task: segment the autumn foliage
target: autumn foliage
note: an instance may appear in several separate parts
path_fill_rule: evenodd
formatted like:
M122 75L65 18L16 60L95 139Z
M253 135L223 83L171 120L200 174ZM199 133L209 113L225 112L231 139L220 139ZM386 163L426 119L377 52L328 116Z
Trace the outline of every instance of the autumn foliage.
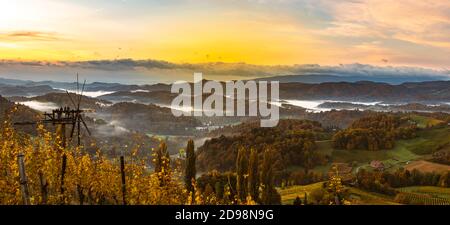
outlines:
M362 150L371 150L373 151L385 149L392 149L395 145L395 140L400 139L407 139L415 137L416 125L407 118L398 116L383 114L378 114L378 115L361 118L352 123L350 127L344 130L337 132L333 137L333 144L334 148L339 149L353 150L357 149Z

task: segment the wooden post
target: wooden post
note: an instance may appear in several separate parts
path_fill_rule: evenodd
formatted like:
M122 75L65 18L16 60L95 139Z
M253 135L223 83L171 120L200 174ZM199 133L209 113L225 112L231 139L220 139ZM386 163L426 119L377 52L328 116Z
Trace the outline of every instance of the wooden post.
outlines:
M81 136L80 131L81 121L81 117L80 119L81 115L79 113L76 119L77 123L77 146L80 146L81 144Z
M64 195L64 178L66 170L67 158L68 157L64 154L62 157L62 162L61 173L60 188L60 192L62 196L62 200L64 200L63 193Z
M120 156L120 165L121 175L122 193L122 197L123 205L126 205L126 188L125 171L125 167L124 156Z
M66 138L66 127L64 123L62 123L61 126L61 135L62 147L65 148L67 147Z
M77 184L77 189L79 200L80 205L83 205L84 203L84 197L83 190L79 184Z
M30 205L30 200L28 187L26 174L25 171L25 167L23 157L24 159L24 154L22 153L21 152L18 156L19 173L20 179L21 191L23 203L25 205Z
M42 204L46 204L47 202L48 195L48 191L47 189L48 183L46 182L42 172L39 172L39 176L41 191L42 200Z

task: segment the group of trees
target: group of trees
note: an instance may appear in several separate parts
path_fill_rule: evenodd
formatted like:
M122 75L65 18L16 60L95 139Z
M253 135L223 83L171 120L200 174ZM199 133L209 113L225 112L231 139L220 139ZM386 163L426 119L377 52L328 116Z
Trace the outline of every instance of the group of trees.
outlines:
M272 128L256 127L249 128L243 127L238 135L230 136L222 136L206 141L204 145L198 149L198 168L203 171L214 169L221 171L233 170L238 153L238 149L242 147L249 149L254 148L258 154L258 158L262 158L265 149L273 149L273 154L275 167L274 169L275 177L281 171L291 166L296 166L300 165L306 169L310 169L318 165L325 164L328 160L325 156L316 151L316 146L315 141L323 129L321 128L319 123L310 121L294 120L281 120L277 126Z
M260 120L251 120L235 125L231 125L225 126L219 129L213 130L209 132L209 136L214 137L223 135L227 136L232 135L236 135L248 133L256 128L260 128ZM322 132L323 130L320 122L308 120L286 119L281 119L276 127L281 130L305 130L314 131L318 133Z
M255 149L248 150L244 148L240 148L236 159L235 172L227 172L221 173L216 170L210 172L203 175L197 179L197 183L199 190L207 195L213 195L215 199L220 202L230 202L236 204L247 202L253 202L261 204L281 204L281 198L275 188L274 177L273 150L265 150L262 160L259 160L258 154Z
M372 172L362 169L358 171L357 176L357 183L358 187L366 190L390 195L395 195L396 193L395 188L411 186L429 186L450 187L450 172L443 173L427 172L421 172L415 169L411 171L401 168L396 171L392 173L388 172L382 172L376 171Z
M329 111L322 111L318 113L305 113L305 119L317 121L320 121L323 127L328 127L343 128L347 127L356 119L369 116L375 113L369 110L337 110L333 109Z
M354 129L352 128L337 132L333 137L333 147L338 149L355 150L353 149L366 150L371 150L390 149L394 147L395 143L395 139L392 133L383 130L369 129Z
M236 173L232 172L218 172L216 169L211 171L203 174L195 180L196 186L196 192L201 193L205 196L208 196L208 201L206 201L206 204L212 204L216 203L223 204L231 204L237 202L235 196L237 196L236 189Z
M0 119L3 119L2 120L7 116L9 116L11 121L13 122L32 121L36 121L41 118L39 112L28 107L20 104L16 104L3 97L0 94ZM37 130L32 127L28 126L21 126L17 128L19 131L24 132L31 134L36 135L36 131ZM6 115L13 110L15 114Z
M450 151L439 151L432 154L432 158L431 161L438 163L449 165L450 165Z
M416 136L416 125L408 120L408 118L386 114L379 114L362 118L352 123L350 127L344 130L337 132L333 137L333 147L338 149L355 150L353 149L370 150L374 151L384 149L392 149L395 145L395 140L400 139L408 139Z
M283 173L281 176L281 184L276 184L283 187L295 185L305 185L319 182L323 181L327 178L325 174L311 171L306 172L303 170L298 170L300 171L295 171Z

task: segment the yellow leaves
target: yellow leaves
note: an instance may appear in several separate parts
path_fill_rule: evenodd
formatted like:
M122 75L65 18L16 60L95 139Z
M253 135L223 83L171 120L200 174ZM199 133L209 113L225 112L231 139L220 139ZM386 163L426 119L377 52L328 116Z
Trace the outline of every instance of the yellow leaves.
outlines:
M122 184L119 160L105 157L95 144L90 145L96 150L95 155L90 155L82 148L63 147L56 142L61 143L61 139L46 130L42 124L37 125L37 136L30 140L25 140L16 134L9 121L5 121L0 133L0 204L22 204L22 198L20 188L17 158L19 152L23 152L31 204L80 204L82 198L84 204L122 204ZM152 161L139 158L138 148L133 148L130 154L125 157L125 177L126 199L129 204L223 204L235 203L234 201L226 202L219 202L213 191L206 195L195 187L194 195L190 194L184 187L181 177L181 173L177 166L182 165L177 160L173 165L165 154L161 156L161 170L156 173L150 171L149 167L152 162L156 162L154 156ZM61 193L62 158L65 153L67 160L64 178L64 194ZM234 199L228 186L225 191L225 195L232 199ZM252 200L248 199L245 204L253 204Z
M256 205L256 203L249 194L246 198L245 206L246 205Z
M339 204L350 204L350 202L346 200L345 199L344 197L346 193L346 189L342 182L341 178L338 173L338 169L335 165L332 169L336 172L330 177L328 182L327 183L327 189L329 193L331 198L329 202L330 205Z

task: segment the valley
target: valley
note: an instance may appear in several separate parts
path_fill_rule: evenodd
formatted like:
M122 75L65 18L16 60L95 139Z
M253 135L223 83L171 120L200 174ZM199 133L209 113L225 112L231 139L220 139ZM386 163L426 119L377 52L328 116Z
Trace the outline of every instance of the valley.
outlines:
M276 106L280 108L280 124L274 128L259 128L259 117L174 117L169 106L175 94L170 93L169 85L162 84L146 85L130 85L99 83L87 84L79 105L86 111L86 122L93 134L82 133L86 151L93 154L98 147L109 159L121 155L135 154L145 159L154 157L149 149L157 148L164 141L171 159L183 159L185 146L190 139L194 140L197 157L197 168L200 179L211 179L211 170L220 173L234 172L240 148L257 150L258 158L263 158L265 149L273 149L273 178L283 204L292 204L297 197L304 198L305 193L310 197L309 204L322 204L327 195L323 189L335 168L344 171L342 176L346 199L350 204L448 204L448 183L435 182L428 192L421 186L409 186L393 187L390 183L387 190L359 184L355 179L363 173L386 174L395 174L401 171L418 172L426 176L437 173L441 178L450 172L450 109L448 104L450 93L448 81L408 83L394 85L368 82L307 84L299 83L281 83L281 99ZM70 98L79 98L70 83L49 84L54 86L46 86L20 83L21 87L8 84L0 85L2 112L18 107L12 118L12 122L38 121L43 113L72 104ZM356 140L347 140L341 147L337 147L338 133L349 132L348 137ZM29 135L36 135L34 126L19 126L17 130ZM145 163L146 168L153 169L153 163ZM376 123L385 124L377 128ZM2 120L6 114L0 114ZM72 88L66 93L65 88ZM374 138L364 140L369 136ZM96 143L94 148L91 143Z

